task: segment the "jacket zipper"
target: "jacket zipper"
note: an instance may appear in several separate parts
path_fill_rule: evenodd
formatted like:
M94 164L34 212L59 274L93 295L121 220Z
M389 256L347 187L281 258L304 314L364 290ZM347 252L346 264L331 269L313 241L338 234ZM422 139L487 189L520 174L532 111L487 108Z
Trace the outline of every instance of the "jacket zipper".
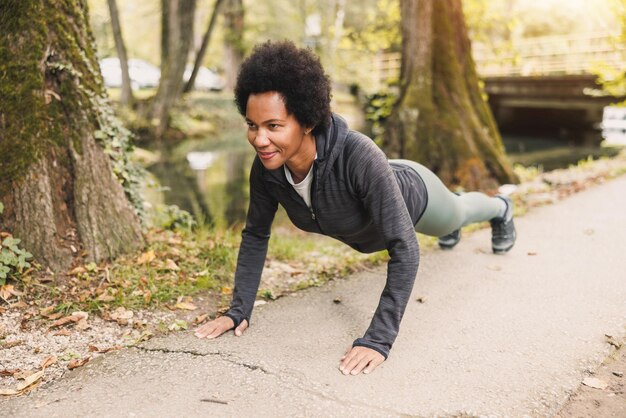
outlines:
M311 186L311 207L310 209L312 220L314 220L322 233L324 233L319 222L319 220L315 213L315 197L316 193L317 173L317 162L316 159L313 163L313 178Z

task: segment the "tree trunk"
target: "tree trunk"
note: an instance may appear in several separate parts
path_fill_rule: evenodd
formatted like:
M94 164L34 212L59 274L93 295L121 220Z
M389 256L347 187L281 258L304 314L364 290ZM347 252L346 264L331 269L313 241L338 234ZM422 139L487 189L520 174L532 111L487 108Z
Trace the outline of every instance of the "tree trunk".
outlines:
M208 47L218 14L219 14L219 10L224 0L216 0L207 30L203 36L201 45L196 55L196 56L192 73L187 83L184 88L183 92L186 93L192 91L194 86L196 77L205 55Z
M415 160L429 167L449 186L458 185L468 189L494 189L500 183L518 182L506 156L500 135L491 112L481 90L476 72L460 0L401 0L402 30L403 34L400 96L387 123L383 146L390 157L400 157Z
M171 109L182 92L184 72L193 37L193 29L196 0L162 0L163 26L162 31L161 76L159 86L151 110L151 119L157 119L158 123L155 133L158 139L162 137L168 126Z
M123 39L116 0L107 0L111 19L111 25L116 48L120 64L122 79L120 102L124 106L130 105L133 99L132 95L131 82L129 74L127 54L125 44Z
M95 45L88 23L87 7L84 1L58 0L21 1L13 0L0 3L0 91L0 200L5 206L4 214L0 216L0 229L8 231L21 240L23 247L34 255L36 261L58 272L68 268L77 256L86 256L86 260L98 262L144 246L139 220L126 197L120 182L113 175L110 159L95 140L104 132L112 136L118 129L108 102L96 58Z
M244 10L242 0L227 0L224 13L225 35L224 50L225 82L225 88L231 90L235 88L237 74L242 61L244 52L243 43L244 15Z

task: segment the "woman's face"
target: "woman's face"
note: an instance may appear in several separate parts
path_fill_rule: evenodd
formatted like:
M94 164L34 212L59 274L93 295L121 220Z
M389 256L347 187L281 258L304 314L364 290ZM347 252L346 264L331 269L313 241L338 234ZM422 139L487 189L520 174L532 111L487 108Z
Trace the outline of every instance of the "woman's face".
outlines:
M294 162L311 144L304 141L311 129L306 128L299 123L293 115L288 113L282 96L278 92L273 91L250 95L247 102L245 119L248 126L248 140L255 149L261 161L266 168L271 170L276 169L290 161Z

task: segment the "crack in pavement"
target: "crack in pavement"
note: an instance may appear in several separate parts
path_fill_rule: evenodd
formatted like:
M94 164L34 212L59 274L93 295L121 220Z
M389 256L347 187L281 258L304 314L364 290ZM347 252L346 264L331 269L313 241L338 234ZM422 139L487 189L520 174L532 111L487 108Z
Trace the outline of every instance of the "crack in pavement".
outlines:
M386 414L393 414L402 417L414 417L414 415L407 414L375 405L371 405L364 402L349 400L344 400L318 389L317 390L305 384L306 376L298 376L299 372L297 373L293 370L284 370L280 373L272 372L260 366L234 360L230 354L218 351L214 352L201 352L194 350L168 349L166 348L150 348L138 346L131 347L146 352L159 352L167 354L186 354L201 357L205 357L216 356L227 362L253 370L261 370L265 375L276 377L279 384L291 387L296 387L301 390L316 397L334 402L368 408L377 410Z
M237 365L247 368L251 370L259 370L266 374L270 375L274 374L264 368L260 366L234 360L229 354L220 352L214 352L204 353L192 350L174 350L163 348L150 348L138 346L132 347L147 352L152 352L173 353L186 354L203 357L216 356L220 357L223 360L231 363Z

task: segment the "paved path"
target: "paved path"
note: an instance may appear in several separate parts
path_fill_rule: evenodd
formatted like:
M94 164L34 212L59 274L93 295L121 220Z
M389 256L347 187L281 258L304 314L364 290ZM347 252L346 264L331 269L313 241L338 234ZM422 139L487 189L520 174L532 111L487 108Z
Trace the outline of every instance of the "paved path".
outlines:
M504 257L490 254L490 231L483 230L466 237L453 252L434 250L424 254L416 285L397 340L388 360L371 375L344 376L337 371L338 360L348 344L366 329L385 281L384 269L362 273L320 288L307 290L256 309L252 327L242 339L229 335L214 341L198 340L189 332L149 341L142 347L109 354L67 375L61 381L26 398L16 398L2 406L4 416L430 416L463 413L518 416L549 416L556 412L569 393L577 387L588 369L593 371L612 349L605 341L605 332L621 338L626 332L626 175L556 204L536 209L516 221L520 237L515 248ZM416 302L416 297L425 297L425 303ZM332 301L341 296L341 304Z

